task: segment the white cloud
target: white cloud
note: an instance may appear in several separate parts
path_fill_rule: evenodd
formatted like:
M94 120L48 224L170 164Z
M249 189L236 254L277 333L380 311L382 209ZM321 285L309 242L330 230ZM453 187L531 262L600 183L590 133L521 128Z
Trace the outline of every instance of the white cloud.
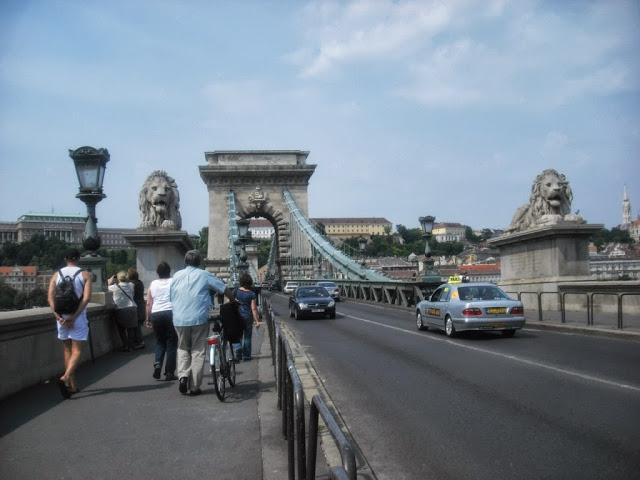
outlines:
M611 6L606 2L548 9L534 1L509 2L500 0L488 3L480 0L464 0L447 2L401 1L353 1L346 4L312 4L305 11L302 23L307 30L306 41L286 58L298 66L301 78L321 79L333 72L355 70L365 63L380 68L389 76L387 90L400 97L429 106L458 108L473 105L502 105L544 108L562 105L582 97L606 95L638 89L638 60L633 56L638 47L628 40L634 38L634 4L622 1Z

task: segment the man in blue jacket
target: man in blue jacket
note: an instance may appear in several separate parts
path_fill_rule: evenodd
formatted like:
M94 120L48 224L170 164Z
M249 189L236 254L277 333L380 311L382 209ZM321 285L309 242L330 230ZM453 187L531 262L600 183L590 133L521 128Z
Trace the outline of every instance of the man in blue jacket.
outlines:
M175 273L170 288L170 296L173 312L173 321L178 337L177 366L179 381L179 392L185 396L189 390L191 395L198 395L202 393L200 387L202 382L206 351L206 341L209 329L208 316L211 305L210 291L226 295L230 300L234 301L231 291L226 288L224 282L211 273L199 268L201 263L201 254L196 250L189 250L185 256L185 268Z

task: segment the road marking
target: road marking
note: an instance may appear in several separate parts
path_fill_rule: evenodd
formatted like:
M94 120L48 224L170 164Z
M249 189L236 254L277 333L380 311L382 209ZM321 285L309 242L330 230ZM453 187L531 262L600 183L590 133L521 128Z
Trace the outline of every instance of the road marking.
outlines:
M497 352L453 341L447 338L437 337L426 335L422 333L401 328L346 314L343 314L345 317L397 331L433 341L443 342L457 347L479 352L515 361L527 365L545 369L589 381L600 383L622 389L636 392L640 392L640 387L624 383L616 382L566 369L543 363L507 354Z

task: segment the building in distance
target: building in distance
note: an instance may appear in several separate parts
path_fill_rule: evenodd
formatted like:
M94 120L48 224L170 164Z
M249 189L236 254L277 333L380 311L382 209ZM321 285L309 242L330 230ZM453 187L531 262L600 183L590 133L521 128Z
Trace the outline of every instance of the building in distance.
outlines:
M272 236L275 232L273 225L270 221L262 218L250 218L249 230L253 239L256 240L270 240Z
M80 246L82 242L86 220L86 216L71 214L39 213L28 213L19 217L16 222L0 222L0 245L8 242L21 243L28 241L35 235L42 235L48 239L57 239L74 246ZM103 248L118 249L131 248L124 238L125 234L135 233L137 229L123 228L98 228Z
M384 235L390 233L393 227L391 222L384 218L378 217L362 217L360 218L350 217L344 218L311 218L310 221L322 232L327 236L334 239L339 240L355 237L362 237L369 238L374 235Z
M432 232L433 238L440 243L447 242L463 242L465 239L466 226L459 223L435 223Z

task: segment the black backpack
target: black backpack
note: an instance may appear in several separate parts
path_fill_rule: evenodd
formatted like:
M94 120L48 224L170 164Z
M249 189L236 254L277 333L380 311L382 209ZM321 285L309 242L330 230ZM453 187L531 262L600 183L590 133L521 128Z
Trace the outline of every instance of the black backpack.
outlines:
M79 270L72 276L64 276L59 269L58 273L60 280L55 287L54 298L55 312L59 314L71 314L76 311L82 299L75 292L75 277L83 271Z
M232 343L237 343L241 341L243 334L243 328L244 330L243 322L239 314L238 304L235 302L225 302L220 307L220 314L225 338L227 339Z

